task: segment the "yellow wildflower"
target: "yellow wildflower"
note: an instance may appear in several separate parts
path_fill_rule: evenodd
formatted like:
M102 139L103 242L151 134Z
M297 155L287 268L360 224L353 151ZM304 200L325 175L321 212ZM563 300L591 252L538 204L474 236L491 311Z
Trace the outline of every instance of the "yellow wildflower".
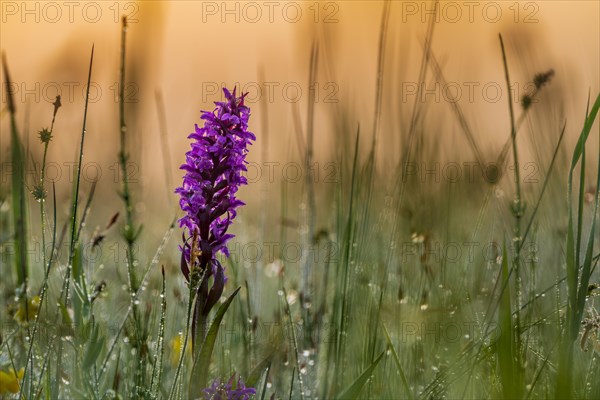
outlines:
M178 365L183 345L184 339L182 335L178 335L170 341L171 352L170 356L171 360L171 363L174 367ZM191 347L189 341L186 347L186 357L191 353L190 347Z
M20 388L20 383L19 381L23 379L24 373L24 368L21 368L17 373L12 367L8 372L0 371L0 395L3 395L7 393L18 393Z

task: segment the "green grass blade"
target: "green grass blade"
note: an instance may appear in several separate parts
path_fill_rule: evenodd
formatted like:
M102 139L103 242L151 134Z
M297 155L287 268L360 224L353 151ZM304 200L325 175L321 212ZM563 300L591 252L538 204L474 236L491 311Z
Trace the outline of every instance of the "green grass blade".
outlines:
M600 93L595 101L589 114L586 119L584 126L580 135L573 154L571 165L571 171L574 170L578 162L581 157L584 150L585 144L588 138L590 132L600 108Z
M350 400L351 399L360 399L360 393L362 389L373 373L374 370L377 366L385 354L384 350L365 371L346 389L343 393L338 396L338 399Z
M191 373L189 387L189 398L197 398L202 396L202 390L207 387L209 371L210 361L222 319L241 287L238 287L219 308L207 333L198 357L195 361Z
M11 140L10 152L13 171L11 175L11 188L14 232L15 236L15 264L17 275L17 284L22 285L26 284L27 276L27 267L28 261L27 257L26 206L25 183L25 156L23 146L18 131L16 123L16 109L13 96L10 77L5 55L2 58L8 102L8 109L10 114ZM27 301L25 298L25 305Z
M413 396L411 391L405 374L403 369L398 355L393 344L387 328L382 321L383 330L385 334L388 345L391 351L397 368L399 373L408 398L412 400Z
M248 376L245 381L246 386L251 387L255 387L259 381L264 371L271 365L273 358L276 353L272 352L262 361L257 365L253 369Z

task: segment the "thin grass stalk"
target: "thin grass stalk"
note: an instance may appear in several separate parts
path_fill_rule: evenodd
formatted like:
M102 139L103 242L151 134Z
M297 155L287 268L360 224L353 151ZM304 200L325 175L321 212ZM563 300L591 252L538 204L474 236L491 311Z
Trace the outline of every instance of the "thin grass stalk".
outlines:
M515 223L513 241L515 248L513 259L513 267L515 274L516 310L521 308L522 287L521 274L521 257L520 257L523 239L521 235L521 220L524 214L524 207L522 200L520 170L518 151L516 136L516 128L513 102L511 96L508 96L510 122L514 167L514 176L516 192L514 203L510 206L515 219ZM521 360L522 352L522 347L520 337L520 330L521 324L520 317L520 313L516 313L514 341L516 340L514 354L517 360ZM502 36L500 33L499 38L502 55L506 86L509 93L511 84L505 48ZM515 378L520 376L519 372L513 371ZM514 382L514 385L520 386L520 382ZM508 284L508 276L505 283Z
M376 169L376 159L377 141L379 133L379 127L381 119L381 113L383 93L383 87L387 31L391 2L388 0L384 2L384 7L382 13L378 47L377 76L376 74L375 91L374 114L372 133L372 138L371 147L366 167L368 185L362 214L363 218L361 229L361 239L366 237L369 224L370 208L374 182L374 176ZM362 257L362 250L363 246L359 250L358 258Z
M80 146L75 184L72 203L71 222L71 237L69 249L69 259L61 293L60 298L64 297L64 305L66 306L68 302L69 294L70 278L75 250L77 233L77 216L79 196L79 192L81 173L81 167L83 156L83 151L85 139L87 117L91 80L94 51L94 45L92 45L86 90L86 96Z
M305 167L307 208L306 209L306 221L308 229L305 238L305 247L306 249L303 261L301 288L301 311L307 331L305 338L309 339L311 330L310 309L307 304L312 303L312 266L313 261L309 255L313 252L308 250L313 246L315 237L316 207L313 170L314 148L314 111L316 100L316 83L318 63L319 49L317 42L313 42L311 49L310 63L309 68L309 92L307 110L307 137L304 157Z
M163 265L161 269L162 277L161 304L161 308L158 337L155 352L155 356L152 375L150 386L152 395L157 398L160 391L163 364L164 348L165 327L167 302L166 299L166 283L164 267Z
M283 294L283 299L285 307L285 312L288 317L292 333L293 346L294 350L294 354L296 362L296 368L298 372L298 381L300 388L300 399L303 400L305 395L304 388L304 384L301 372L299 356L298 342L297 339L295 329L293 328L294 324L292 317L291 310L288 300L287 292L285 286L281 285L281 290ZM267 377L264 378L267 379Z
M194 300L193 293L194 295L193 288L190 282L190 293L188 301L187 314L186 321L186 325L183 343L181 347L181 351L177 367L171 388L169 394L168 399L171 400L176 398L175 396L178 385L176 384L178 383L185 356L186 347L189 339L189 335L192 317L193 300Z
M60 99L60 95L58 95L55 100L52 120L47 139L42 138L44 145L43 157L41 166L39 188L39 192L38 192L40 204L40 220L42 243L42 249L43 265L46 265L46 251L45 228L45 197L46 199L45 184L46 161L49 144L52 136L55 119L58 109L61 105Z
M358 128L356 136L354 157L352 173L348 217L346 224L344 233L343 252L340 267L342 268L343 280L341 298L337 301L341 302L339 320L337 321L337 345L336 350L334 371L335 387L336 392L342 383L343 375L342 361L344 350L347 325L347 319L346 314L349 278L350 270L350 255L352 246L354 227L354 221L353 217L354 211L354 202L358 169L358 154L359 146L360 128Z
M533 222L536 216L544 194L546 190L550 177L552 173L559 150L565 133L566 127L566 122L565 122L561 131L558 142L556 146L549 166L546 174L540 194L528 223L524 232L523 237L519 245L521 250L533 224Z
M166 183L168 188L174 187L173 182L173 175L171 167L172 165L168 136L168 132L166 118L166 113L162 93L158 89L155 93L157 112L159 123L159 128L161 144L161 152L163 159ZM171 191L167 189L167 201L170 206L173 205L173 199Z

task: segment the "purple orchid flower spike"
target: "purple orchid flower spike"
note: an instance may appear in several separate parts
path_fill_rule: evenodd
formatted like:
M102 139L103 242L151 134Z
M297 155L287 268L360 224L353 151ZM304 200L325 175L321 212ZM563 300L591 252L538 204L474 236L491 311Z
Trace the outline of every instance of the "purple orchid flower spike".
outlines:
M204 335L207 316L222 294L227 279L223 267L216 257L219 252L228 257L227 242L235 236L226 232L236 216L236 209L245 204L235 197L240 186L248 183L242 174L246 169L246 156L248 148L257 137L247 129L250 111L244 104L245 94L236 98L236 90L230 91L223 89L226 101L222 102L215 102L216 108L213 112L203 111L201 118L204 122L203 128L196 125L195 131L187 137L192 139L191 148L186 154L186 162L179 168L185 171L182 185L174 191L180 196L180 207L186 214L179 221L180 227L184 228L181 249L181 270L187 281L191 280L192 273L201 278L197 291L192 324L192 346L195 346L196 330L199 323ZM213 285L208 285L211 277Z

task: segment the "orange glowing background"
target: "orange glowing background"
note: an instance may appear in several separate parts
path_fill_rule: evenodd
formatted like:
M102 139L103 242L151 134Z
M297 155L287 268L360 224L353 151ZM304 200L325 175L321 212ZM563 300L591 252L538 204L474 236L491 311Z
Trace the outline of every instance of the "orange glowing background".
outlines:
M139 190L145 193L162 193L154 198L156 211L166 204L172 191L164 184L165 170L157 113L156 92L160 92L165 103L170 163L166 168L176 181L180 174L177 169L188 146L187 135L199 120L199 110L211 109L211 103L220 99L217 87L238 85L248 91L254 118L250 127L258 135L257 150L251 153L250 160L285 160L299 157L294 130L294 108L304 124L308 98L308 68L312 42L319 43L315 140L317 159L331 159L337 147L332 130L340 118L346 118L353 133L358 124L365 129L364 142L371 140L379 34L383 1L346 1L238 2L234 1L46 2L1 1L1 49L6 56L14 84L20 126L34 155L40 153L34 133L50 123L53 97L60 91L63 105L57 118L54 141L48 156L50 160L72 160L78 149L90 48L95 47L85 160L101 165L103 178L110 176L118 147L118 106L115 89L119 78L120 15L129 15L126 88L129 142L139 166ZM459 155L469 151L451 117L444 90L460 90L460 103L486 155L495 154L508 135L508 113L498 33L504 35L517 99L526 89L534 74L553 68L556 73L548 95L539 101L553 100L552 115L546 116L553 127L566 118L569 141L578 133L588 94L599 93L600 1L540 1L454 2L442 1L440 5L431 48L442 67L448 87L436 88L430 71L426 100L432 101L429 118L433 123L432 136ZM408 123L421 61L424 37L433 6L428 2L392 1L385 55L383 106L378 153L384 162L393 163L402 145L396 132ZM3 75L1 155L6 157L9 141L6 92ZM495 94L499 87L505 94Z

